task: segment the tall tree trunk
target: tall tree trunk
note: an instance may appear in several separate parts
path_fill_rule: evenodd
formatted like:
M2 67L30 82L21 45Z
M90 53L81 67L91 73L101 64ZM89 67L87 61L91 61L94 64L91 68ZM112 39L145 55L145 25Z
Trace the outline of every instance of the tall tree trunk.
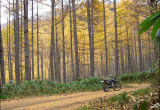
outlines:
M126 27L127 40L127 44L128 56L128 73L131 72L131 60L130 49L129 42L128 29Z
M54 56L55 81L59 82L59 63L58 63L58 57L59 57L58 39L57 39L57 32L56 32L56 45L55 45L55 41L53 36L53 47L54 47L53 54ZM52 14L55 14L56 17L56 10L55 13ZM55 22L56 22L56 19ZM53 31L55 31L53 30ZM54 20L54 19L53 19ZM56 25L57 26L57 25ZM57 31L57 30L56 30Z
M0 87L2 84L2 87L5 83L5 76L4 63L4 57L3 46L2 37L1 24L1 0L0 1L0 66L1 76L1 80L0 84L1 82Z
M11 35L10 37L11 32L10 31L11 27L10 26L11 26L10 21L10 9L11 11L10 6L10 0L9 0L9 61L10 65L9 63L10 67L9 70L10 68L9 75L9 81L13 80L13 74L12 69L12 65L11 58L12 60L11 53L11 40L10 39Z
M135 63L134 67L135 65L135 70L137 70L137 51L136 38L136 34L135 33L136 31L134 27L134 41L135 53Z
M24 0L24 36L25 50L25 68L26 80L31 80L31 76L29 62L29 47L28 32L28 0Z
M16 13L15 28L15 67L16 81L17 84L20 84L20 76L19 72L20 74L19 67L19 0L16 0Z
M73 63L73 55L72 42L72 23L71 10L71 2L70 1L72 0L69 0L69 6L70 20L70 40L71 54L71 61L72 75L73 75L72 79L75 80L74 66Z
M157 60L157 52L156 41L154 39L154 53L155 63Z
M79 72L79 64L78 51L78 47L77 34L76 20L76 11L75 4L75 0L72 0L72 4L73 14L73 21L74 35L74 41L75 51L75 55L76 69L76 79L78 79L80 77Z
M94 21L93 16L93 0L91 0L91 19L92 31L92 35L91 39L92 43L91 42L92 48L91 61L91 75L93 78L95 70L93 69L95 69L94 66L94 26L93 19Z
M34 78L34 46L33 48L34 42L33 43L34 39L33 26L33 0L32 1L32 81Z
M106 72L105 70L105 76L109 75L108 74L108 54L107 50L108 52L107 47L107 43L106 30L106 23L105 18L106 20L105 15L106 17L105 12L105 5L104 0L103 1L103 12L104 18L103 16L104 22L104 37L105 49L105 53L106 59L105 64L105 68Z
M56 59L57 71L56 75L59 75L55 77L58 77L57 81L58 79L58 82L61 82L61 73L60 60L61 56L59 50L59 46L58 37L57 28L58 30L57 26L56 24ZM55 19L55 24L57 21L57 19ZM55 11L55 16L56 14L56 9Z
M149 59L149 65L150 67L152 63L151 58L151 53L150 46L151 48L150 37L150 31L148 31L148 47Z
M55 0L53 0L52 3L52 21L51 34L51 45L50 58L50 62L51 76L51 81L55 80L54 79L54 75L53 66L53 58L54 56L54 62L55 74L57 72L56 69L56 65L55 67L56 63L55 65L56 60L55 59L56 59L55 56L55 47L54 34L54 8Z
M115 68L116 78L118 78L118 64L119 60L118 55L118 41L117 36L118 38L117 31L117 18L116 5L116 0L114 0L114 18L115 32Z
M122 74L125 73L124 66L124 59L123 48L123 44L122 40L123 42L122 37L122 32L121 35L121 64L122 70Z
M9 28L8 24L9 26L8 20L7 18L7 47L8 59L8 68L9 78L10 76L10 66L9 53Z
M87 19L88 29L89 41L90 55L90 74L93 78L94 74L94 66L93 61L94 63L93 55L93 51L92 46L93 48L92 44L92 40L91 29L91 25L90 20L91 22L90 18L91 20L90 15L90 4L89 0L87 0Z
M39 21L38 16L39 18L38 13L38 0L37 1L37 69L38 75L37 73L38 77L39 78L40 78L39 71Z
M65 61L66 63L65 58L65 44L64 31L64 18L63 11L64 13L63 8L63 0L62 1L62 29L63 43L63 82L66 83L66 67L65 63L66 65Z
M51 81L55 80L54 79L53 65L53 53L54 47L53 43L54 39L54 2L56 1L52 0L51 2L52 6L52 20L51 33L51 44L50 57L50 67L51 71L50 69L51 75Z
M23 28L22 23L22 4L23 6L22 0L21 1L21 55L20 53L21 59L20 57L21 62L20 60L21 64L20 63L21 67L21 74L20 72L21 76L21 84L23 80L23 73L22 60L22 36L23 38L22 34L23 36L22 31L22 26Z
M138 38L139 52L139 68L140 66L139 71L143 71L142 58L141 45L141 39L139 34L138 33ZM137 13L137 32L139 32L139 15Z
M43 73L43 50L42 48L41 59L41 68L42 80L44 80Z

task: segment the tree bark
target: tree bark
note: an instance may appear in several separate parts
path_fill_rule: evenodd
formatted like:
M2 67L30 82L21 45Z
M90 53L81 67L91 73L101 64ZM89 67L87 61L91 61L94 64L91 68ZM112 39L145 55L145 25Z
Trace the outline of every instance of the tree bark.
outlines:
M121 64L122 70L122 74L125 73L124 66L124 58L123 50L123 46L122 42L123 44L122 36L122 32L121 35Z
M43 50L42 48L41 59L41 68L42 80L44 80L43 73Z
M135 33L136 31L134 27L134 41L135 53L135 70L137 70L137 50L136 41L136 37Z
M16 0L16 13L15 28L15 67L16 81L17 84L20 84L20 78L19 63L19 0Z
M151 58L151 53L150 46L151 48L150 37L150 31L148 31L148 46L149 58L149 65L150 67L152 63Z
M0 84L1 82L0 87L2 84L2 87L5 83L5 76L4 63L4 58L3 45L2 37L1 24L1 0L0 1L0 66L1 76L1 80Z
M78 47L77 34L76 20L76 13L75 4L75 0L72 0L72 4L73 14L73 21L74 35L74 41L75 51L75 55L76 69L76 79L78 79L80 77L79 72L79 64L78 51Z
M21 1L21 52L20 57L21 55L20 61L21 59L20 63L21 61L21 74L20 72L21 76L21 84L23 80L23 73L22 60L22 36L23 38L22 29L23 25L22 24L22 4L23 6L22 0Z
M118 64L119 60L118 55L118 41L117 36L118 38L117 31L117 18L116 5L116 0L114 0L114 18L115 32L115 70L116 78L118 78Z
M142 58L141 45L141 39L139 33L138 35L138 39L139 53L139 68L140 66L139 70L140 72L143 71ZM139 17L137 13L137 32L139 32Z
M129 43L131 42L129 42L128 29L126 27L127 40L127 44L128 56L128 73L131 72L131 61L130 48Z
M94 66L93 61L94 63L93 54L93 49L92 46L93 48L92 44L92 40L91 29L91 25L90 20L91 22L90 18L91 20L90 13L90 4L89 0L87 0L87 19L88 29L89 41L90 55L90 74L93 78L94 74Z
M63 0L62 1L62 30L63 44L63 82L66 83L66 67L65 63L66 65L65 56L65 44L64 31L64 18L63 11L64 13L63 8Z
M54 75L53 66L53 57L55 49L54 46L54 8L55 0L53 0L51 1L52 5L52 21L51 34L51 44L50 57L50 67L51 71L50 69L51 75L51 81L55 80L54 79Z
M91 0L91 22L92 28L91 26L92 30L92 34L91 38L92 44L91 42L92 47L92 51L91 58L92 56L91 60L92 64L91 62L91 76L94 77L95 68L94 67L94 26L93 19L94 21L93 16L93 0Z
M106 72L105 70L105 76L109 75L108 74L108 56L107 43L106 30L106 26L105 15L106 17L105 12L105 5L104 0L103 1L103 12L104 18L103 16L104 22L104 36L105 50L105 56L106 60L105 58L106 62L105 60L106 65L105 63L105 68Z
M28 33L28 0L24 0L24 36L25 50L25 68L26 80L31 80L31 76L29 64L29 48Z
M11 59L12 61L11 50L11 43L10 36L11 38L10 34L11 32L10 31L11 27L10 26L11 26L10 21L10 9L11 11L10 6L10 0L9 2L9 53L10 59L9 57L10 62L9 60L10 64L10 72L9 79L10 81L13 80L13 73L12 68L12 64Z
M34 39L33 24L33 0L32 1L32 81L34 78L34 46L33 48L34 42L33 43Z
M71 10L71 2L70 1L72 0L69 0L69 6L70 20L70 40L71 54L71 60L72 74L72 80L75 80L74 65L73 64L73 54L72 41L72 23Z
M61 83L61 73L60 62L61 56L59 50L59 45L58 36L57 29L58 29L56 24L56 59L57 71L56 75L59 75L57 77L59 78L57 79L59 83L60 81ZM57 20L58 19L55 19L55 23ZM56 12L55 10L55 14L56 16Z
M40 78L39 69L39 21L38 16L39 18L38 13L38 0L37 1L37 69L38 75L37 73L38 77L39 78Z

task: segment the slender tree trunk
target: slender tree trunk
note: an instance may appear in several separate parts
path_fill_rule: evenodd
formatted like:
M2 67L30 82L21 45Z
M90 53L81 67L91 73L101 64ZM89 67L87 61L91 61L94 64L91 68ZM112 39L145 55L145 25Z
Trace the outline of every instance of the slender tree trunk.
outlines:
M29 64L29 47L28 32L28 0L24 0L24 36L25 50L25 68L26 80L31 80L31 76Z
M0 66L1 76L1 80L0 84L1 82L0 87L2 85L2 87L5 83L5 76L4 63L4 57L3 46L2 37L1 24L1 0L0 1ZM0 88L0 89L1 89L2 88Z
M151 53L150 46L151 48L150 37L150 31L148 31L148 46L149 58L149 65L150 67L152 63L151 58Z
M106 17L105 12L105 5L104 0L103 1L103 12L104 18L103 16L104 22L104 37L105 49L105 53L106 59L105 64L106 62L105 67L105 71L106 69L105 74L106 77L108 74L108 54L107 50L108 52L107 47L107 43L106 30L106 23L105 18L106 20L105 15Z
M134 27L134 41L135 53L135 70L137 70L137 48L136 41L136 37L135 32L136 32Z
M93 55L93 51L92 46L93 48L92 44L92 40L91 29L91 25L90 20L91 22L90 13L90 4L89 0L87 0L87 16L88 30L89 40L90 54L90 74L93 78L94 74L94 66L93 61L94 63Z
M65 44L64 31L64 18L63 11L64 13L63 8L63 0L62 1L62 29L63 43L63 82L66 83L66 67L65 63L66 65L65 56Z
M94 21L93 16L93 0L91 0L91 20L92 30L92 34L91 38L92 44L91 42L92 48L91 61L91 74L93 78L94 76L95 69L94 66L94 26L93 19Z
M71 54L71 61L72 73L73 75L72 80L75 80L74 65L73 64L73 55L72 42L72 23L71 10L71 2L70 1L72 0L69 0L69 6L70 20L70 40Z
M118 78L118 64L119 60L118 55L118 40L117 36L118 38L117 31L117 18L116 5L116 0L114 0L114 18L115 32L115 68L116 78Z
M139 68L140 66L139 71L143 71L142 58L141 45L141 39L139 34L138 33L138 38L139 52ZM137 13L137 32L139 32L139 17Z
M10 36L11 38L10 33L10 29L11 29L10 25L11 27L10 22L10 9L11 11L10 6L10 0L9 3L9 49L10 55L9 53L10 57L10 79L9 77L10 81L13 80L13 76L12 65L12 61L11 63L12 58L11 53L12 53L11 48L11 43Z
M51 44L50 57L50 66L51 72L50 70L51 74L51 81L55 80L54 79L53 65L53 58L54 52L53 54L54 50L54 8L55 0L53 0L51 1L52 5L52 21L51 34Z
M75 4L75 0L72 0L72 4L73 14L73 21L74 35L74 41L75 51L75 55L76 69L76 79L78 79L80 77L79 72L79 64L78 51L78 47L77 34L76 20L76 11Z
M54 61L55 77L55 81L57 81L58 83L59 79L59 73L60 75L59 70L59 65L58 61L59 53L58 43L57 34L57 28L56 31L56 46L55 43L55 39L53 35L53 45L54 51L53 49ZM56 17L56 10L55 13L52 14L55 14ZM54 20L54 19L53 18L53 20ZM56 20L55 21L56 23ZM53 24L53 26L54 26L54 25ZM56 24L56 26L57 26L57 25ZM54 31L54 30L53 29L53 31Z
M128 56L128 73L131 72L131 61L130 48L129 43L131 42L129 42L128 29L126 27L127 40L127 44Z
M20 84L20 76L19 72L20 74L19 67L19 0L16 0L16 13L15 28L15 67L16 81L17 84Z
M8 24L9 26L8 20L7 18L7 47L8 59L8 68L9 78L10 76L10 64L9 61L10 63L9 56L9 28Z
M85 76L86 72L85 61L86 57L85 59L85 45L83 45L83 55L84 65L83 67L84 73L83 75L85 80L86 76L86 74ZM85 42L85 36L84 38L84 44Z
M39 18L38 13L38 0L37 1L37 69L38 75L37 73L38 77L39 78L40 78L39 69L39 21L38 16Z
M23 5L22 0L21 1L21 55L20 53L21 59L21 82L22 84L23 77L23 73L22 60L22 36L23 38L22 33L22 26L23 28L22 23L22 7Z
M155 63L157 60L157 49L155 39L154 41L154 53Z
M44 80L43 73L43 50L42 48L41 59L41 68L42 80Z
M103 71L103 53L101 51L101 74L102 76L100 77L105 77L107 75L105 74L104 76ZM104 2L104 1L103 0L103 2Z
M57 79L59 83L60 81L61 83L61 74L60 61L61 56L60 55L59 48L58 44L59 45L58 39L57 26L56 24L56 59L57 71L56 75L59 75L57 77L59 78ZM55 19L55 23L56 21L58 19ZM55 14L56 16L56 12L55 10Z
M54 8L55 0L53 0L52 3L52 22L51 35L51 59L50 63L51 67L51 78L52 82L54 78L53 65L53 56L54 58L54 62L55 76L56 74L55 80L58 81L58 77L57 66L56 59L57 61L55 54L55 47L54 34Z
M124 59L123 48L122 35L121 33L121 62L122 70L122 74L125 73L124 66Z
M34 38L33 25L33 12L34 14L33 9L33 0L32 1L32 81L34 78L34 46L33 48L34 43L33 40L34 42Z

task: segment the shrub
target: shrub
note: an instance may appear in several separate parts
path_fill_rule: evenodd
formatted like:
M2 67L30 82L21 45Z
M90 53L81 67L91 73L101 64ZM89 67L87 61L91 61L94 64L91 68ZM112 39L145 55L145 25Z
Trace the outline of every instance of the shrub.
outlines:
M46 81L38 79L37 79L30 81L25 81L21 84L20 85L16 84L13 82L8 83L3 86L2 91L2 95L1 93L0 98L5 98L21 96L37 95L46 94L52 94L67 93L71 92L88 91L93 91L102 89L102 85L103 85L101 82L102 78L95 78L91 77L91 78L75 81L71 82L67 84L63 83L59 83L51 81Z
M141 81L145 81L150 79L151 75L149 71L145 71L143 72L130 73L124 74L119 75L118 79L125 82L138 81L136 80Z
M134 92L133 93L134 96L141 95L149 94L151 91L152 90L148 87L144 89L140 89Z
M119 104L123 104L129 101L130 97L129 99L129 96L127 96L127 92L124 92L120 94L109 99L109 102L112 102L110 103L114 102L118 102Z

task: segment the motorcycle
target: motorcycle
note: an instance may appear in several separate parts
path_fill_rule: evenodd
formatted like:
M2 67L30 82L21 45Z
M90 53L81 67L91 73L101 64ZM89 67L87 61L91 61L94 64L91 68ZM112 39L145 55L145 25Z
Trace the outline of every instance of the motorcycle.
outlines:
M121 85L120 82L119 82L113 78L108 79L110 78L108 78L103 80L102 81L100 81L104 83L103 88L104 91L107 92L109 91L109 88L113 88L115 91L119 91L121 89Z

